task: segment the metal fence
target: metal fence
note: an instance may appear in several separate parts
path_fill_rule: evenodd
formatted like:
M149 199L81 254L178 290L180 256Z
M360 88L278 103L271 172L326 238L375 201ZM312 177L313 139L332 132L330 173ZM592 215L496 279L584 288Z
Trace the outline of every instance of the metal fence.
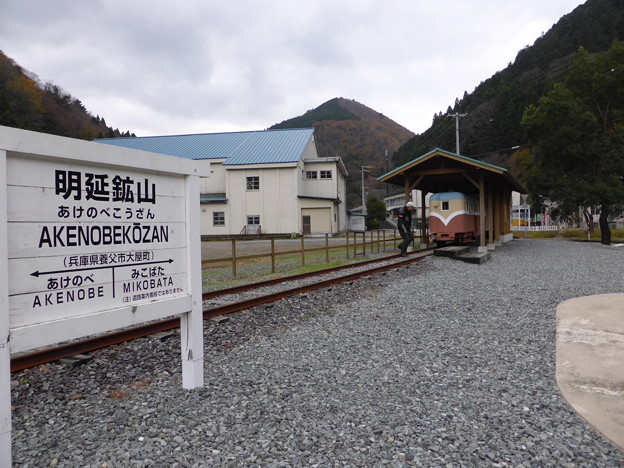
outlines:
M547 226L511 226L511 230L514 231L537 232L556 231L560 230L559 226L555 225L549 225Z

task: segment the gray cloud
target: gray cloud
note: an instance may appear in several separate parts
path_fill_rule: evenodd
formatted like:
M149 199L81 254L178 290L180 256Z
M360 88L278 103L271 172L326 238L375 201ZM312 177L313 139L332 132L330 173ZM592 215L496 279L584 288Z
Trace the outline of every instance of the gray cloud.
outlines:
M336 96L353 98L390 117L417 133L426 130L434 113L442 110L513 60L518 51L552 26L562 16L583 2L576 0L527 0L523 2L501 2L497 0L444 0L436 2L393 0L382 3L375 0L320 0L305 3L280 0L223 2L194 0L175 3L140 0L105 0L78 2L71 0L0 0L0 42L3 51L25 68L58 85L82 101L91 112L105 117L109 125L144 135L260 129L302 113Z

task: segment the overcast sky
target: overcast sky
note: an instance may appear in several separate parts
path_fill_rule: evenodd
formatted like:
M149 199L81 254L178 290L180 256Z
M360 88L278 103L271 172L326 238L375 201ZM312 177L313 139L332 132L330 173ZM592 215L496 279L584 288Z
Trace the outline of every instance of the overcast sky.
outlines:
M442 112L466 91L471 92L480 83L515 60L518 51L531 44L563 16L584 2L577 0L307 0L183 0L178 2L151 0L0 0L0 49L22 67L38 75L42 81L54 83L82 102L90 113L104 117L108 125L140 136L249 130L261 130L289 118L298 116L334 97L351 98L386 115L417 134L427 130L435 113Z

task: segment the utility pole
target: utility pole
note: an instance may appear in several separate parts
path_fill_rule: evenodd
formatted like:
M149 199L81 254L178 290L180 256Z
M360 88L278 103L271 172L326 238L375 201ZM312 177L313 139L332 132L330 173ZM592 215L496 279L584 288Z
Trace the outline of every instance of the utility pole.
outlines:
M385 172L387 175L388 171L388 150L385 150ZM386 184L386 193L388 196L389 192L389 184Z
M459 130L459 118L464 117L469 114L465 113L461 114L459 113L455 113L453 114L447 114L448 118L449 117L455 118L456 126L456 154L460 154Z
M369 172L366 170L371 168L371 166L361 166L361 190L362 208L362 212L363 214L367 214L365 199L364 175L365 172Z

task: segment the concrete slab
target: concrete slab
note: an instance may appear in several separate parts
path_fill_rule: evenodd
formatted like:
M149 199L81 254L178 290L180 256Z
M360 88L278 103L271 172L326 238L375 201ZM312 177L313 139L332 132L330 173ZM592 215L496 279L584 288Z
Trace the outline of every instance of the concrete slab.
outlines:
M439 256L444 257L455 258L460 255L470 252L470 246L448 246L446 247L442 247L434 250L434 256Z
M488 252L470 252L457 256L457 259L468 263L479 264L485 263L491 259L491 254Z
M621 449L624 450L624 294L608 294L604 295L581 297L563 302L557 307L556 376L560 391L571 406L590 424Z

